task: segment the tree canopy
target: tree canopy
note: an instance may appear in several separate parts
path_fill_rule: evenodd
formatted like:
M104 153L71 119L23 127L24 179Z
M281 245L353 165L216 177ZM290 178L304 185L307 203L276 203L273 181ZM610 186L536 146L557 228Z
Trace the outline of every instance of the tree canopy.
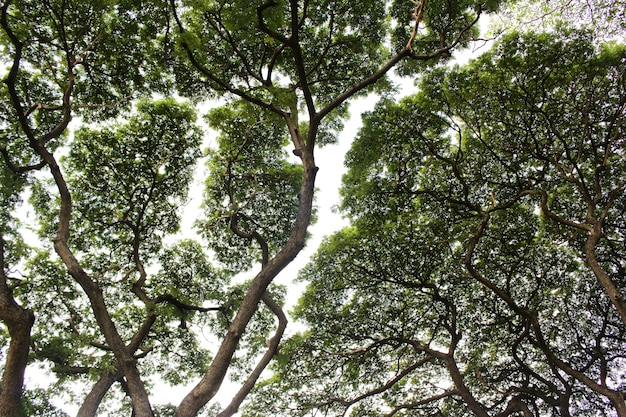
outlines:
M623 21L619 19L594 32L581 25L553 24L548 32L506 32L490 51L461 68L448 65L458 52L479 39L481 18L506 6L504 1L332 1L320 0L220 1L121 1L11 0L0 3L2 71L0 126L0 194L4 209L0 217L0 356L4 362L0 392L0 416L64 416L54 397L71 398L79 417L102 415L165 416L234 415L248 397L247 415L612 415L624 416L624 333L626 326L624 243L626 48L618 42L606 42ZM349 100L370 94L381 100L364 121L347 157L341 209L352 224L328 238L299 277L309 285L292 314L307 329L286 339L285 288L274 283L276 276L302 251L315 218L316 148L333 145L349 115ZM194 214L194 231L179 229L194 181L203 187L202 206ZM419 92L399 101L394 94L394 76L419 79ZM161 401L153 383L190 387L176 404ZM41 367L54 379L49 387L23 385L26 368ZM226 377L240 386L224 407L212 401ZM270 363L269 378L257 382Z
M327 239L300 278L309 285L293 314L305 322L307 330L287 341L275 366L276 375L261 386L255 397L259 411L249 415L477 415L481 416L536 415L624 415L624 342L626 318L623 311L626 168L624 157L626 94L626 46L613 43L596 48L587 32L561 31L553 33L508 34L479 58L461 67L432 69L421 81L419 92L398 102L385 99L367 116L347 158L348 173L343 178L343 211L353 223Z

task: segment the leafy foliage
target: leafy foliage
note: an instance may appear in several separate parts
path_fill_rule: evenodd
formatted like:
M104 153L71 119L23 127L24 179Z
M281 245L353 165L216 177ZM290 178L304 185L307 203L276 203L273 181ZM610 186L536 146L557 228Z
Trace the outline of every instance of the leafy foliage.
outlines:
M216 252L218 259L234 269L245 269L262 259L262 249L257 245L251 245L251 241L260 238L267 243L269 252L273 255L287 241L298 206L298 197L302 167L289 161L285 148L288 142L288 136L277 115L238 101L231 107L221 107L214 110L208 115L209 125L220 131L217 149L211 153L208 165L210 174L207 179L204 209L208 215L198 222L206 238Z
M277 374L259 390L266 396L249 413L343 413L362 416L389 414L509 415L515 413L592 415L622 405L623 333L626 307L623 303L623 159L624 47L617 43L600 47L590 35L577 31L506 37L497 48L469 66L452 70L439 67L478 36L477 19L500 8L501 1L288 1L104 0L85 2L13 0L0 3L0 52L7 66L0 91L0 197L6 210L0 215L0 320L4 368L0 398L0 415L33 414L62 415L45 401L43 391L28 392L20 409L24 368L37 361L56 375L55 389L70 391L81 404L79 417L95 415L234 415L273 356L277 358ZM293 314L311 327L278 347L288 320L281 309L286 290L272 282L304 247L315 213L316 145L333 144L347 117L350 98L384 92L382 101L368 117L348 159L343 208L354 224L328 239L301 278L312 283ZM178 237L181 213L196 175L204 185L203 203L195 222L200 238ZM178 386L198 381L179 405L151 404L151 383L157 379ZM425 80L419 94L398 103L390 98L392 72ZM228 374L241 386L225 409L209 403ZM196 112L208 98L220 101L205 117L218 136L211 142L197 125ZM200 145L209 144L203 173ZM32 223L38 235L23 233Z
M120 258L129 257L133 250L138 250L143 255L157 252L160 245L160 237L177 231L179 219L175 209L184 203L196 160L199 156L201 138L199 129L194 126L195 114L192 108L167 99L159 102L142 102L138 104L138 113L122 126L95 130L85 129L77 131L67 161L69 184L76 192L75 204L77 213L82 217L77 220L85 227L85 231L78 229L75 244L79 248L95 247L100 241L112 248L121 248Z
M587 34L580 32L560 32L552 34L509 34L490 51L463 67L433 70L421 83L421 92L400 102L384 101L364 117L364 124L347 158L348 172L344 178L342 208L354 224L326 240L300 278L309 284L294 313L309 329L285 343L275 367L276 375L258 387L251 415L468 415L514 415L612 415L623 410L624 318L607 282L623 293L623 212L626 173L624 159L625 48L614 43L596 50ZM598 223L604 230L601 239L593 237Z
M626 28L626 22L624 12L626 4L622 1L591 0L583 2L557 1L540 1L518 2L509 3L499 11L499 18L492 25L494 31L505 31L509 26L523 27L530 30L543 31L547 28L560 27L567 27L584 28L593 31L597 42L623 38L623 33Z
M68 415L53 405L49 403L47 397L49 393L41 389L37 389L35 390L26 392L23 399L24 405L24 416L35 417L68 417Z

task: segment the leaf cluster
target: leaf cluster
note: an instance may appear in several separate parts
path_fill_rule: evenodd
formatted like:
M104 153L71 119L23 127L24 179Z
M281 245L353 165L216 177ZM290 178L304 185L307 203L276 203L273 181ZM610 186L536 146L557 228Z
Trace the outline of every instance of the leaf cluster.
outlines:
M111 251L118 249L123 251L118 255L121 259L141 243L141 253L145 255L156 252L162 236L176 231L178 227L178 208L184 204L196 161L200 155L201 133L195 125L195 114L192 108L169 99L155 102L141 101L137 107L137 114L121 125L94 129L78 129L66 160L69 184L74 191L74 202L81 229L77 229L74 240L77 247L83 250L102 244L108 245Z

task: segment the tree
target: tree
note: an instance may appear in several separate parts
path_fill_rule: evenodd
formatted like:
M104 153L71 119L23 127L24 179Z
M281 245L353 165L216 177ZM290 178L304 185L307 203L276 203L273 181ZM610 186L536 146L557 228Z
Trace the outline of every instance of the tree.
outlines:
M259 386L250 415L475 415L479 416L540 415L626 415L624 367L626 322L623 312L626 164L624 154L626 103L626 45L614 43L596 47L588 32L563 30L552 33L508 34L492 50L463 67L434 69L420 82L420 92L399 102L385 100L364 117L364 124L347 157L348 172L344 177L342 209L353 223L328 239L299 277L309 285L294 313L308 329L285 342L274 368L277 374Z
M64 2L21 2L3 2L0 8L0 24L2 28L3 62L11 65L3 80L2 99L4 111L2 115L3 194L7 196L2 227L2 243L3 318L10 330L11 346L3 374L3 388L0 397L0 414L5 415L19 415L19 399L30 339L30 326L33 320L32 312L16 303L13 294L23 282L8 273L17 269L26 255L17 230L19 225L11 214L11 209L21 197L23 188L30 182L33 172L48 166L56 181L63 200L59 222L59 239L55 242L72 269L76 272L76 264L67 249L71 208L69 193L53 153L60 145L75 108L84 108L84 114L95 117L106 116L118 110L117 102L129 96L138 85L142 66L135 63L152 45L139 43L139 38L119 36L143 16L131 14L125 4L115 8L110 4L83 4L70 7ZM134 50L138 54L133 57L124 51ZM96 42L99 46L98 53L93 53Z
M256 367L244 362L240 372L247 372L240 392L220 415L233 415L277 349L286 321L280 305L281 290L269 287L274 278L302 250L312 218L316 168L314 154L316 146L331 142L346 115L348 99L385 86L385 75L396 66L407 74L424 69L424 63L447 59L453 50L467 45L477 33L475 26L481 13L496 10L499 2L393 2L377 1L163 2L113 1L83 2L14 0L1 3L0 19L3 62L9 63L2 90L2 195L6 203L2 226L2 279L0 316L9 329L10 343L0 396L0 415L18 415L23 376L30 345L33 358L48 364L64 384L75 380L91 384L78 415L94 415L113 386L120 386L135 416L154 416L146 381L153 374L178 383L202 373L201 381L173 411L176 416L194 416L214 396L240 350L253 361L272 327L277 327ZM176 231L202 138L190 104L155 97L176 94L197 102L216 97L228 103L209 115L209 121L221 131L216 149L209 154L205 213L198 223L207 246L186 239L167 247L162 240ZM29 192L42 242L29 248L20 239L20 222L13 207ZM221 342L212 357L199 340L200 328L210 330ZM229 284L230 277L255 265L255 277L245 284ZM291 146L297 163L284 152ZM219 262L211 265L211 250ZM71 119L80 119L72 130Z

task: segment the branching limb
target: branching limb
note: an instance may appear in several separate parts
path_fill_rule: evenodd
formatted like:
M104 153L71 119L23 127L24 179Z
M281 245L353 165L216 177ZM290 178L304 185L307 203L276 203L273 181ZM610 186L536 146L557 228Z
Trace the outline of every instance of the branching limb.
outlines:
M405 47L405 49L412 51L412 44L416 37L419 29L419 26L423 18L426 0L412 0L410 1L416 5L412 14L415 20L414 27L410 38Z
M496 415L496 417L504 417L508 416L513 415L518 412L521 412L524 417L532 417L535 415L531 411L528 406L523 400L523 396L516 396L511 398L508 403L506 409L502 412Z
M190 62L202 75L222 89L262 108L266 109L282 116L285 116L285 112L275 106L245 92L235 87L228 82L218 77L209 69L197 60L195 53L192 49L186 42L182 42L182 47ZM186 29L177 13L175 0L170 0L170 4L172 8L172 12L179 31L181 34L186 33Z
M587 224L575 222L564 218L551 211L547 204L548 196L546 192L542 190L527 190L522 194L535 195L539 195L541 199L541 209L543 214L556 223L565 225L580 230L587 232L589 235L585 244L584 252L589 266L599 282L606 292L621 318L622 322L626 325L626 303L620 291L609 275L605 272L596 255L596 247L603 235L603 222L608 210L608 206L604 211L601 215L600 220L594 219L586 219L593 224ZM621 188L614 189L615 193L610 195L611 199L606 205L609 206L617 194L620 194Z
M76 417L95 417L99 406L101 403L104 397L114 383L122 377L122 373L118 370L113 373L107 373L101 376L94 385L89 393L86 397L78 411Z
M385 417L392 417L398 413L404 410L418 409L429 404L458 394L457 390L450 390L425 398L421 400L408 403L401 404L394 407L389 413L385 414Z
M171 295L167 293L166 295L162 295L155 299L155 303L167 302L175 306L181 310L186 310L204 312L215 311L219 311L223 308L219 307L205 307L188 304L180 301Z
M267 307L275 314L278 319L278 325L274 336L267 341L268 349L248 378L237 393L232 399L230 404L221 412L216 417L230 417L235 414L243 401L252 389L263 371L267 366L273 357L279 350L279 344L287 325L287 318L279 304L274 301L266 291L262 298Z
M228 196L232 211L229 217L229 226L232 232L238 236L245 239L254 239L260 246L262 253L262 268L266 265L269 260L269 246L266 240L260 233L255 230L249 231L242 230L239 226L239 219L242 218L252 223L252 219L241 211L254 197L256 191L248 198L248 202L242 206L238 203L233 186L233 180L232 165L239 157L248 143L249 136L245 134L243 143L239 148L236 154L227 162L225 186Z
M575 369L570 365L559 358L554 352L545 338L540 324L536 312L520 306L516 302L511 296L501 289L475 269L473 263L473 256L479 240L483 237L489 221L489 213L483 212L481 221L477 228L476 233L470 237L467 251L464 259L464 263L469 275L475 279L491 291L499 298L506 303L510 309L526 321L535 337L535 345L542 351L549 363L577 380L599 394L607 398L615 408L619 417L626 417L626 404L623 392L602 385L589 377L584 373ZM542 207L546 204L542 199ZM537 192L538 194L545 195L545 193Z
M451 51L462 42L464 35L476 25L481 15L480 9L474 20L467 24L467 26L461 30L454 40L447 46L441 48L428 54L414 54L411 49L405 48L397 53L385 64L380 69L344 91L322 109L316 113L314 119L311 124L316 125L329 113L333 110L338 107L351 97L362 90L374 84L384 76L403 59L410 58L421 61L427 61L441 56L450 54Z
M260 30L272 38L285 45L291 45L291 39L277 32L270 29L265 23L263 15L264 11L272 7L279 6L274 0L271 0L257 8L257 16Z
M291 32L292 30L290 47L294 56L294 62L298 78L297 86L301 89L309 116L309 120L313 121L315 117L316 111L312 92L309 83L305 66L305 60L299 40L299 31L301 23L298 14L298 0L290 0L291 14ZM313 136L309 134L307 139L312 143L307 143L308 146L312 147L314 141L312 140Z

